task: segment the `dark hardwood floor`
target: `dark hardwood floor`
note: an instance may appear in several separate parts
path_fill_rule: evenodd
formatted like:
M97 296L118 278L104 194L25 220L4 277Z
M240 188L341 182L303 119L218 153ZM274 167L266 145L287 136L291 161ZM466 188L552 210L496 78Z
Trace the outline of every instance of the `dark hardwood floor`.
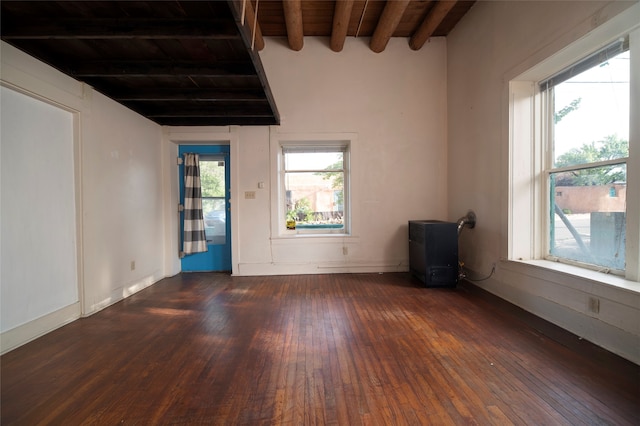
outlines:
M407 274L362 274L261 277L232 277L222 274L193 273L166 279L88 318L81 319L2 356L1 361L1 425L238 424L442 425L453 424L581 425L586 424L640 425L640 367L556 328L554 338L565 339L572 344L561 344L529 325L531 317L468 284L454 289L425 289Z

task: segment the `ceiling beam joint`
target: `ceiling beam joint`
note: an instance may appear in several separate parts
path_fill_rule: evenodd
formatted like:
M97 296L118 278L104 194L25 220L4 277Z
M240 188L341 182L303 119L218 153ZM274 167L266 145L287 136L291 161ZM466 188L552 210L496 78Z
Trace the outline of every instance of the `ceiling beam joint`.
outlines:
M335 52L339 52L343 49L348 30L351 15L354 2L354 0L337 0L335 4L330 45L331 50Z
M370 47L372 51L379 53L383 51L399 24L406 9L410 2L410 0L393 0L386 2L384 9L370 41Z
M283 8L285 17L285 21L289 45L292 50L298 51L302 49L303 45L303 31L302 8L301 0L283 0Z
M412 50L418 50L422 48L425 43L433 34L455 5L456 5L457 1L438 1L432 8L425 18L420 26L412 36L409 41L409 45Z

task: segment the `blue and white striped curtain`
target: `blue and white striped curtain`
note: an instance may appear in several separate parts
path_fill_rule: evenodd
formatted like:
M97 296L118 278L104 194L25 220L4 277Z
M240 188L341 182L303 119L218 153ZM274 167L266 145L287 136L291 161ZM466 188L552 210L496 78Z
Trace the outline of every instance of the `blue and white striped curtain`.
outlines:
M199 164L199 154L187 153L184 159L184 189L185 193L184 198L184 226L183 249L183 254L192 254L207 251L202 205L202 199Z

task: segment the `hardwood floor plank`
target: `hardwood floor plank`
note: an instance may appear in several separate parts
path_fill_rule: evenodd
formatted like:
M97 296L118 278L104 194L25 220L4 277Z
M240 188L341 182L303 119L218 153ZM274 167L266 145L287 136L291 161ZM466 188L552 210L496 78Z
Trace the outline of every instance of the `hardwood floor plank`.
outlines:
M479 424L484 425L533 424L640 424L640 367L579 339L471 286L462 285L455 289L427 289L407 274L348 274L266 277L232 277L222 274L193 273L179 275L162 281L90 317L79 320L1 356L1 425L78 424L363 425Z

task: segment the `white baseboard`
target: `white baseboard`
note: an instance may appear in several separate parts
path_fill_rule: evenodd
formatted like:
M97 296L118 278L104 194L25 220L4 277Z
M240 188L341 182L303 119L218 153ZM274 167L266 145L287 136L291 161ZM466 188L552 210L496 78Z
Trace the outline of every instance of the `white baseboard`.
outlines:
M409 265L401 261L396 262L349 262L351 263L339 262L307 263L239 263L237 276L282 275L348 273L373 273L396 272L405 272L409 271Z
M501 262L495 277L475 284L493 294L504 299L529 312L636 364L640 364L640 331L638 327L638 295L630 292L625 288L613 286L607 283L599 283L576 277L572 277L558 271L542 270L537 266L524 264L520 262ZM598 299L598 313L590 312L588 302L591 297ZM482 276L478 271L470 271L472 276Z
M58 310L0 334L0 354L6 353L35 339L67 324L77 319L81 316L81 312L80 301Z
M109 295L109 296L95 303L88 305L84 314L85 317L92 315L99 311L120 301L154 284L164 278L159 272L144 277L139 280L114 289Z
M80 301L17 327L0 334L0 355L8 352L69 323L83 316ZM97 312L141 290L154 284L164 277L158 274L154 274L145 277L137 281L118 288L112 292L109 297L88 307L88 312L85 312L84 316L88 316Z

